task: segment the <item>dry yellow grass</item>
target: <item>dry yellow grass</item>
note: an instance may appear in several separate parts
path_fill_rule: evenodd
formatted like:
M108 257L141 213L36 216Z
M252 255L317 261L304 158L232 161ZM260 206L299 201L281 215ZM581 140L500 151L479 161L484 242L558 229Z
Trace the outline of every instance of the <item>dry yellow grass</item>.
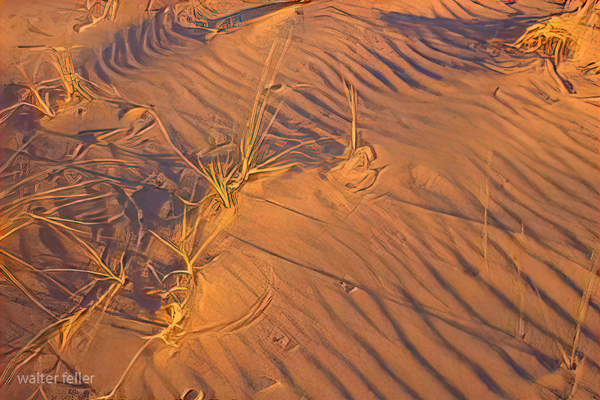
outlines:
M103 21L107 19L114 21L119 4L119 0L107 0L104 5L102 10L102 14L96 17L93 13L93 9L97 4L101 4L103 2L96 0L92 1L86 0L86 3L84 7L84 10L91 21L86 23L81 24L74 27L76 31L80 33L84 31L93 27Z
M556 67L565 60L569 60L587 71L597 68L600 61L600 54L597 44L596 27L598 23L597 0L588 0L574 11L551 17L539 23L532 26L516 41L511 46L527 53L536 53L553 60ZM589 56L596 57L595 63L584 62Z
M57 114L49 100L49 89L56 90L59 86L44 86L58 81L64 93L64 104L72 103L76 97L82 100L92 101L96 99L128 104L131 108L125 119L138 119L147 113L155 120L146 131L155 126L159 127L169 145L184 163L198 174L206 179L214 191L214 196L209 196L197 204L184 200L185 209L181 233L175 244L153 231L149 232L162 243L183 258L187 267L185 271L175 271L177 285L161 293L161 298L169 303L162 308L166 313L167 326L156 335L145 337L146 342L131 361L111 393L98 399L112 398L125 379L130 369L144 349L157 339L174 346L185 334L182 323L190 290L193 286L195 264L215 238L232 222L235 215L234 194L252 174L268 171L267 166L288 152L282 153L260 163L258 159L263 141L276 116L276 112L266 129L262 130L262 122L269 97L270 87L281 65L285 51L292 35L285 41L277 39L273 45L267 59L246 131L240 144L241 159L238 164L217 160L205 165L199 160L199 165L194 164L175 145L159 117L151 108L129 103L117 96L107 95L97 86L81 77L76 71L70 49L64 48L42 48L58 73L58 78L35 85L23 70L23 74L29 82L28 86L34 97L35 103L22 102L2 111L4 122L19 106L32 106L48 117L53 117ZM28 206L36 202L68 198L74 199L72 204L89 200L86 195L68 194L71 190L102 182L105 180L91 180L36 193L13 202L0 211L6 218L0 239L3 240L34 223L47 224L61 236L79 246L96 266L98 270L61 269L39 270L7 251L2 251L2 255L39 273L47 274L55 272L84 273L94 277L92 283L83 287L83 291L90 290L97 282L107 280L116 282L98 301L67 316L60 318L44 306L8 268L2 265L1 270L7 279L45 312L55 318L56 322L44 328L12 357L1 378L1 387L6 387L18 371L34 359L53 338L61 337L60 349L64 349L69 340L92 312L103 304L102 314L126 282L125 268L122 262L120 272L115 272L105 263L99 253L84 239L86 232L72 226L86 226L84 222L52 216L59 209L55 207L42 214L27 211ZM197 239L200 220L208 218L212 220L210 231L198 248L194 248ZM109 1L106 5L102 16L81 27L80 31L94 26L116 10L116 1ZM119 130L100 135L99 142L105 141L122 132ZM4 191L2 197L8 196L24 184L25 180ZM71 165L94 162L89 160L77 160ZM3 170L9 167L16 155L2 166ZM32 176L29 180L42 177L44 172ZM34 70L34 79L40 64ZM73 297L79 293L69 293ZM51 168L55 174L56 168Z

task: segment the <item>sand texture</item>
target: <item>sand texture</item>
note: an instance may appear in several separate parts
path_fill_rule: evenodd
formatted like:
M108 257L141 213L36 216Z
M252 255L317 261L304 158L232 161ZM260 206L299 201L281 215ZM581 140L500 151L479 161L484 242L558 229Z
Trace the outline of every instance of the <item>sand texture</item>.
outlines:
M600 7L595 0L385 0L275 1L7 0L0 2L0 292L0 399L345 400L592 400L600 397L600 306L599 282L600 199ZM39 382L39 373L58 377L58 382ZM89 382L67 382L61 377L78 375Z

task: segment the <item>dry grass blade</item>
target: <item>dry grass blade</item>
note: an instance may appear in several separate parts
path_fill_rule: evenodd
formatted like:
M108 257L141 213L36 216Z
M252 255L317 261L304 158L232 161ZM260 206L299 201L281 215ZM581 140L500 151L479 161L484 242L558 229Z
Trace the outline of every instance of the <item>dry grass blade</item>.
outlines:
M54 338L62 334L61 349L64 349L70 338L83 323L86 317L106 300L112 298L113 292L123 286L119 283L115 283L102 295L98 301L88 308L82 308L71 315L61 319L43 329L36 335L10 359L7 366L0 377L0 390L6 388L14 377L16 373L37 355L45 345L46 345ZM22 359L27 353L32 353L28 358Z
M49 93L46 93L45 98L42 97L39 91L29 77L22 66L18 66L27 82L25 83L34 96L37 103L35 107L39 110L45 115L52 118L57 115L50 105L49 100Z
M73 315L62 319L48 326L42 330L34 337L11 358L7 366L0 377L0 390L6 388L20 368L21 368L41 351L44 345L63 331L68 326L75 323L87 313L88 309L83 309ZM23 359L24 355L28 353L34 353L27 358Z
M26 80L26 85L33 95L35 99L35 103L21 102L15 104L7 108L0 111L0 114L6 114L0 118L0 123L5 122L12 114L15 110L22 106L26 106L34 108L42 113L42 114L52 118L56 116L56 112L51 108L49 101L49 93L46 93L45 100L41 95L39 91L31 81L31 80L22 67L23 66L19 66L19 68L23 74Z
M114 280L122 284L124 283L123 278L116 276L113 272L102 260L98 253L88 244L80 238L72 233L72 231L80 232L52 219L31 213L26 214L32 218L46 222L55 228L60 228L56 231L72 239L87 252L92 261L106 273L106 279Z
M32 399L36 398L37 394L40 393L40 389L39 388L35 390L30 397L27 398L27 400L34 400Z
M14 228L9 231L5 233L0 236L0 242L4 240L13 234L26 227L32 224L34 222L32 221L27 221L19 226Z
M87 88L79 74L75 71L73 58L69 49L61 48L50 48L50 55L54 66L59 73L63 87L66 93L66 103L70 103L73 98L73 95L77 93L90 102L95 97L91 90Z
M574 339L571 357L571 368L575 368L577 364L577 352L579 345L582 325L585 323L590 304L590 299L597 289L598 281L598 274L599 266L598 257L592 255L593 265L590 272L586 288L582 296L578 310L576 331Z
M100 225L113 222L124 216L124 211L116 214L105 220L97 221L84 221L54 217L47 217L49 220L62 223L67 223L85 226L89 226ZM82 231L72 228L70 228L70 231L84 234L87 232ZM48 214L47 212L43 214Z
M0 254L11 259L17 263L24 266L30 270L39 274L44 274L45 278L49 280L58 287L66 294L67 294L71 297L74 293L59 282L49 276L45 275L48 272L63 272L63 270L43 270L38 269L19 257L18 257L7 250L0 247ZM93 274L97 274L103 276L103 274L95 273L91 271L77 270L73 270L73 271L84 272L88 272ZM64 270L65 271L70 271L72 270Z
M44 113L44 110L41 109L37 106L33 104L26 102L19 102L5 109L1 110L0 111L0 115L4 114L0 119L0 124L4 123L13 113L15 110L22 106L26 106L31 107L35 109Z
M92 16L92 21L87 24L82 25L76 28L76 31L80 33L96 25L106 19L114 20L115 18L119 0L107 0L106 4L104 5L104 9L102 15L98 17Z
M260 146L266 136L267 130L260 133L261 124L268 101L271 89L275 79L283 62L284 57L291 42L293 30L290 30L287 40L282 45L277 37L271 48L263 69L253 108L244 137L241 143L240 148L242 159L240 175L242 182L247 180L250 170L254 167ZM277 49L280 49L278 57L274 67L272 66L274 55ZM269 128L274 121L274 116L269 126Z
M183 251L179 249L179 247L167 240L162 237L155 232L151 230L149 230L150 233L158 239L164 244L170 248L178 254L183 257L187 257L187 256Z
M12 186L0 193L0 200L14 193L18 189L30 183L32 183L54 174L76 167L86 165L119 164L125 166L139 166L139 164L116 159L98 159L96 160L83 160L69 163L65 165L55 166L49 167L42 171L31 175L21 180ZM50 191L38 193L19 199L20 200L34 198L43 194L48 194L70 189L78 188L83 186L105 182L109 179L92 179L94 180L85 181L69 186L65 186L52 189Z
M343 81L344 89L345 89L351 111L352 116L351 129L351 155L358 147L358 134L357 129L358 107L358 96L356 88L352 84L348 84L344 79Z
M43 213L46 215L50 215L64 208L70 207L84 203L96 201L106 199L115 195L112 193L106 193L97 196L87 197L54 207ZM80 221L69 221L75 223L80 223ZM58 221L62 219L56 218Z
M10 382L14 376L17 372L34 358L38 355L42 348L35 348L37 349L32 349L31 353L28 358L22 359L19 363L18 359L15 366L9 369L10 365L5 369L0 377L0 391L7 387Z
M199 249L193 255L190 260L190 267L192 270L194 265L199 258L217 236L221 233L232 223L235 216L236 211L234 207L223 210L218 216L218 220L217 224L211 233L203 243Z
M141 347L138 351L134 356L121 376L121 377L111 392L107 395L93 398L93 400L106 400L111 399L115 396L117 391L124 382L127 375L139 357L146 348L153 342L154 338L147 340Z
M151 340L159 338L165 342L165 344L175 347L177 347L176 343L171 339L172 336L179 337L183 336L183 329L180 324L184 317L183 309L179 303L173 302L162 308L166 312L168 317L164 320L168 323L168 326L166 327L156 335L144 337L143 338L147 340ZM179 330L180 332L175 334L174 331Z
M150 109L147 109L147 112L153 117L157 124L163 136L169 145L173 150L185 164L193 170L200 175L202 175L202 171L188 159L178 147L176 146L166 128L159 117L156 112Z
M36 193L26 197L22 197L15 201L8 207L4 207L0 212L4 213L8 210L12 210L35 201L46 200L69 197L76 197L79 195L68 195L50 196L60 192L76 189L90 185L101 183L107 181L104 179L97 179L95 180L85 181L72 185L59 187L42 192ZM2 199L10 193L9 189L0 194L0 199ZM87 196L87 194L82 194L81 196Z
M192 273L190 263L189 256L176 245L160 236L155 232L149 229L149 232L161 242L183 258L185 262L187 267L187 271L175 271L175 273L183 273L191 275Z
M167 327L166 327L157 334L152 336L143 337L146 341L136 353L129 363L111 392L107 395L94 398L94 400L106 400L111 399L115 396L117 391L124 382L129 372L144 350L156 339L161 339L168 345L175 347L177 346L173 339L183 336L184 332L180 324L184 316L182 308L178 303L170 303L162 309L167 312L170 321ZM174 333L175 330L179 330L179 333Z
M0 210L0 214L5 214L6 219L10 215L15 213L17 214L10 219L20 218L23 214L23 209L21 209L21 206L25 206L30 203L37 201L56 200L62 200L66 198L84 198L88 195L81 193L83 194L62 195L34 196L27 198L23 197L16 201L10 206L6 208Z
M39 220L46 222L50 224L55 224L68 231L71 232L82 234L86 234L86 232L68 226L60 223L59 218L49 217L44 216L27 212L23 214L34 219Z
M27 142L26 142L7 160L5 164L0 167L0 174L5 171L5 170L11 166L13 161L40 135L37 132L31 136Z
M276 171L290 168L295 165L297 165L300 163L293 163L280 166L277 167L265 168L266 166L275 163L279 159L284 156L295 151L300 148L308 145L318 143L314 139L301 141L298 145L296 145L291 147L277 154L262 162L248 172L248 176L249 175L265 172ZM265 131L264 135L266 136L266 134L270 126L270 124ZM276 114L279 108L275 112L273 119L274 120Z

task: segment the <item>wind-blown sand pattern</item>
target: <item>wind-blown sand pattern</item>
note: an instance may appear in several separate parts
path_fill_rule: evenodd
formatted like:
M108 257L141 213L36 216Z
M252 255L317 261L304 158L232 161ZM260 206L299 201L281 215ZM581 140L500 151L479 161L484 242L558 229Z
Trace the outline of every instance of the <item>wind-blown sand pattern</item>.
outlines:
M357 400L450 399L589 400L600 398L599 205L600 7L595 0L390 0L270 1L6 0L0 4L2 92L0 96L0 291L1 399L156 399ZM40 373L56 377L53 382L39 382ZM81 382L66 382L62 376L80 376Z

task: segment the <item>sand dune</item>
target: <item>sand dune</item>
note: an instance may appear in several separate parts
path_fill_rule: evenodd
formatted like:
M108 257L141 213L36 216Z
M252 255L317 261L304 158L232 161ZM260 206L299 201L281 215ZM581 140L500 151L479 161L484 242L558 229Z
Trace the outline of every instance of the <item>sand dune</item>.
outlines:
M113 21L106 20L80 33L73 31L75 2L4 2L0 7L2 22L3 108L34 99L18 66L32 72L31 52L18 46L69 46L83 87L70 104L53 93L47 100L57 112L51 119L27 105L18 109L2 124L1 224L2 308L3 399L68 398L177 399L189 391L188 399L523 399L595 399L600 394L600 305L596 287L598 264L598 77L586 68L595 57L594 27L580 35L585 54L568 54L558 65L544 54L510 48L531 26L563 11L564 4L539 0L331 1L295 3L222 2L151 4L123 0ZM256 160L243 177L244 148L255 103L263 94L265 101ZM21 384L16 377L39 372L62 374L67 371L96 376L90 385ZM231 170L230 204L198 171L215 163ZM47 63L38 70L39 81L57 75ZM77 314L70 331L61 320ZM351 90L356 92L356 117L352 113ZM39 273L35 269L84 270ZM352 140L353 119L357 127L355 144ZM15 358L26 344L36 344ZM181 272L191 267L193 279ZM93 101L84 100L86 87Z

